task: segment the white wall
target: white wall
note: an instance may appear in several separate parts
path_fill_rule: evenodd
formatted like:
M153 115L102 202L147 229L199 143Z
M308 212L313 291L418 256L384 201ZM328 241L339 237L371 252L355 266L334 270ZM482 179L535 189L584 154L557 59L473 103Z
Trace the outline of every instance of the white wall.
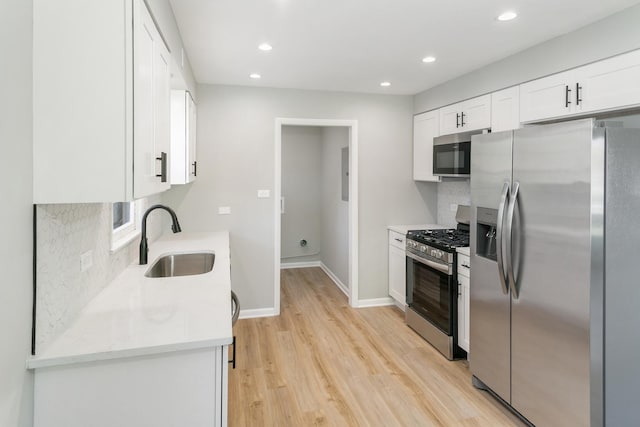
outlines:
M199 85L198 150L199 176L193 184L169 190L162 199L177 209L184 230L229 230L231 235L232 286L242 300L243 308L254 309L273 307L274 289L274 199L257 199L257 189L274 189L275 175L275 117L358 120L359 137L359 244L360 268L359 295L361 299L387 297L387 225L434 222L436 217L436 186L425 183L415 183L412 179L412 96L367 95L295 90L206 85ZM231 206L232 215L217 215L218 206Z
M342 147L349 147L349 129L345 127L328 127L323 129L322 148L322 238L321 260L327 268L332 271L341 282L348 287L349 283L349 265L348 261L349 249L348 217L349 207L348 201L342 201L342 185L341 181L342 165Z
M428 90L416 95L414 101L414 112L418 113L430 110L469 98L531 80L628 51L640 48L640 5L636 5L604 19L521 52Z
M32 82L32 0L3 0L0 4L0 26L2 33L0 40L0 51L3 59L0 71L0 137L3 152L0 158L0 172L2 207L0 211L0 223L4 229L0 241L0 268L2 275L0 282L0 427L32 426L33 396L33 377L25 368L26 358L30 355L31 341L32 269Z
M286 263L312 261L320 260L321 241L323 237L321 231L321 189L322 181L321 176L322 132L321 127L303 126L284 126L282 130L282 159L281 168L282 195L285 199L285 212L281 217L281 262ZM303 239L307 241L307 246L302 247L299 242Z

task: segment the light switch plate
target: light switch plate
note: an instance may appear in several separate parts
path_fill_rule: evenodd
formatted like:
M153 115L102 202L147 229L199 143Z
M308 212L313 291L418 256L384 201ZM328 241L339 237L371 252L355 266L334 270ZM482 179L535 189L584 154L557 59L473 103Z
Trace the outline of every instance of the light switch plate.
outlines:
M266 189L262 189L264 190L258 190L257 193L257 197L260 198L269 198L270 196L270 190Z
M231 213L231 208L228 206L223 206L218 208L218 214L223 215L227 215Z

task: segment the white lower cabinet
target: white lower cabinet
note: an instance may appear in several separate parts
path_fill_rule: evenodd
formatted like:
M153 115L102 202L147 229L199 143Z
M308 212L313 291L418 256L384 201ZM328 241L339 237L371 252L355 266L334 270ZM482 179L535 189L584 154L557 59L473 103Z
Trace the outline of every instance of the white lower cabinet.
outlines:
M458 253L458 271L457 275L458 285L458 346L469 353L469 332L470 328L469 324L470 294L470 260L468 256Z
M391 230L389 232L389 295L397 301L400 305L404 306L406 303L406 267L405 244L405 235Z
M35 369L34 412L34 427L102 427L177 426L206 427L227 425L228 345L209 348L165 353L39 368Z

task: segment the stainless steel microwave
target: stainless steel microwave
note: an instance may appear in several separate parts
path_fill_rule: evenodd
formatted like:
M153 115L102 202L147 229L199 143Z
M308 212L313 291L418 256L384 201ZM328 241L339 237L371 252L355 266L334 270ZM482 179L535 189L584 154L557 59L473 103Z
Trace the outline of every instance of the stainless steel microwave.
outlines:
M470 177L471 145L471 136L484 132L480 130L479 131L460 133L442 136L434 138L433 157L433 175L445 177Z

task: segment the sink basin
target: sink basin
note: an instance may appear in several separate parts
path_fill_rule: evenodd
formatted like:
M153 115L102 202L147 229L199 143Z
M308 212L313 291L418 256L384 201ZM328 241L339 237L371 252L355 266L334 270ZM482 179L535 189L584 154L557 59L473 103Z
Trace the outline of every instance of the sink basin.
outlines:
M203 274L209 272L213 269L215 258L215 253L198 252L200 253L191 253L171 254L160 257L145 273L145 277L156 278L167 277L186 276Z

